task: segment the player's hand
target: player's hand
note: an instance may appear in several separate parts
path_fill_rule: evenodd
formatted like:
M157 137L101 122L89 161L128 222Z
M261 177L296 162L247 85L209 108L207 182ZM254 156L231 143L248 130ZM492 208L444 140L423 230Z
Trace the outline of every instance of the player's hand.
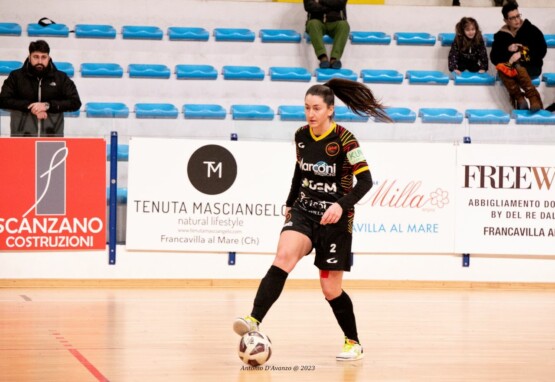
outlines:
M509 61L509 63L514 64L514 63L519 61L521 57L521 53L519 52L515 52L511 57Z
M337 223L340 219L342 215L343 211L342 207L337 203L333 203L325 212L321 219L320 224L324 225L329 224L333 224Z

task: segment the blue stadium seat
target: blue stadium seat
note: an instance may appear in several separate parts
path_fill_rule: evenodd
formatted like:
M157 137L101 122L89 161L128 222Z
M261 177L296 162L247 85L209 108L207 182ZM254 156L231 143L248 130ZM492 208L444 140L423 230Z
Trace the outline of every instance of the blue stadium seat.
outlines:
M116 195L118 204L127 204L128 193L128 189L121 187L123 188L118 187L117 190ZM111 202L110 201L110 189L108 186L106 192L107 203Z
M502 110L496 109L467 109L465 112L465 116L467 119L469 124L507 124L510 122L510 118L509 114Z
M0 35L7 36L21 36L22 32L22 29L20 25L16 23L6 22L1 22L0 25Z
M548 48L554 48L555 46L555 34L544 34L544 35L546 42Z
M418 84L441 85L447 85L449 81L449 76L441 71L437 71L417 70L410 70L406 72L406 77L408 80L409 84Z
M395 70L386 70L366 69L362 69L360 75L364 83L389 83L398 84L402 83L403 79L403 74Z
M513 110L511 115L515 120L516 124L539 125L555 125L555 113L550 113L552 112L546 110L542 110L534 112L527 110Z
M64 116L70 118L79 118L80 116L80 110L75 110L77 111L68 112L64 112Z
M304 106L294 105L282 105L278 107L278 111L277 113L282 121L306 121L305 110Z
M72 64L68 62L54 62L54 64L58 70L63 72L67 74L69 77L73 77L74 75L74 68Z
M555 73L544 73L542 76L542 80L545 82L547 87L555 86Z
M273 120L274 116L274 112L270 106L264 105L232 105L231 108L232 119L237 120Z
M312 74L305 68L299 67L269 67L269 74L272 81L293 81L308 82L312 79Z
M123 68L119 64L115 63L81 63L81 77L112 77L121 78L123 75Z
M129 159L129 145L127 144L118 144L117 147L117 160L120 161L128 161ZM106 150L107 157L107 161L110 161L110 156L111 146L108 142Z
M167 103L136 103L135 106L135 114L137 118L157 118L174 119L178 117L178 110L173 104Z
M211 65L176 65L175 70L177 80L178 79L188 79L209 80L213 80L217 79L218 74L216 69Z
M346 106L336 106L334 111L335 113L334 120L338 122L367 122L369 118L368 116L361 116L357 114L351 110Z
M136 26L126 25L122 27L122 37L125 39L135 39L158 40L162 40L163 36L163 31L159 27L155 26Z
M352 44L364 44L385 45L389 45L391 42L391 36L383 32L363 31L352 31L349 36Z
M75 27L75 36L78 38L89 38L112 39L116 39L116 29L112 25L100 24L77 24Z
M165 65L157 64L129 64L128 69L130 79L131 78L161 78L166 79L170 78L171 72L170 68Z
M494 34L492 33L485 33L487 34L483 34L483 36L485 43L487 47L491 47L494 39Z
M27 28L27 32L29 36L39 36L62 37L68 37L69 33L69 28L64 24L51 24L44 26L39 25L41 24L35 23L30 23Z
M124 103L112 102L88 102L85 106L86 116L93 118L127 118L129 115L129 109Z
M454 81L454 85L494 85L496 80L495 77L487 73L478 73L463 71L460 75L454 72L452 74Z
M268 43L301 43L301 34L295 30L285 29L261 29L259 32L259 37L261 42Z
M449 108L420 108L418 115L424 123L439 123L454 124L458 124L462 123L463 119L463 114L455 109Z
M227 114L225 109L221 105L213 104L183 104L183 110L184 118L189 119L225 119Z
M215 41L234 41L253 42L255 39L255 34L252 30L245 28L215 28L213 32L214 38L215 36Z
M356 81L358 77L356 73L349 69L323 69L317 68L315 72L316 78L318 82L324 82L329 80L333 78L341 78Z
M439 33L438 35L438 39L441 43L441 46L451 46L455 38L455 33Z
M178 40L195 41L208 41L209 37L209 33L206 29L198 27L169 27L167 33L170 40L174 41Z
M222 72L224 79L229 80L263 80L265 76L264 71L260 67L256 66L241 66L227 65L222 68Z
M333 39L327 34L323 36L323 40L325 44L333 44ZM311 43L311 39L309 35L305 31L304 36L306 43Z
M21 61L0 61L0 75L7 75L14 70L21 68L23 64Z
M437 38L429 33L421 32L394 32L394 38L397 42L397 45L424 45L431 46L435 45L436 39Z
M395 122L402 123L414 123L416 119L416 113L409 108L399 107L388 107L384 110L390 118ZM376 120L376 122L384 122L380 120Z

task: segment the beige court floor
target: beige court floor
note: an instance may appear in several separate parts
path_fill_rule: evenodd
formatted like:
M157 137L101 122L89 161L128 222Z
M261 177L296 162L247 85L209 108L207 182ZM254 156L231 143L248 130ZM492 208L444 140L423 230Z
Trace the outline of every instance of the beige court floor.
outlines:
M317 289L286 289L260 328L273 340L273 355L262 370L251 370L237 356L238 336L231 331L233 317L249 313L255 290L250 288L102 289L35 288L15 289L0 289L0 381L74 381L83 382L96 381L163 382L182 381L319 381L494 381L553 382L555 378L555 291L397 290L348 289L355 306L361 341L365 348L365 360L342 364L333 357L341 348L342 336L330 308Z

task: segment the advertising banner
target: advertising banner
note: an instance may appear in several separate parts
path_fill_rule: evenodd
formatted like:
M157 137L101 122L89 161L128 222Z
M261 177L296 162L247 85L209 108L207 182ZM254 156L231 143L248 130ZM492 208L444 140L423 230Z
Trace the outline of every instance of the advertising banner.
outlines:
M457 219L456 252L464 253L538 255L553 255L555 239L555 159L552 146L498 145L472 144L459 147L457 161Z
M456 145L445 143L399 143L361 142L361 146L371 170L374 186L356 207L353 231L353 252L392 253L452 253L454 249L455 177Z
M106 145L103 139L26 138L25 138L0 138L0 250L28 251L33 250L71 250L102 249L106 248Z
M127 248L133 250L201 251L222 252L234 251L263 253L275 251L277 241L284 219L285 201L289 192L295 161L294 144L281 142L202 141L194 140L133 138L130 142L130 156L128 185Z
M192 140L133 138L130 142L130 157L128 187L127 248L131 250L152 250L271 253L275 252L280 231L284 221L284 203L289 191L295 163L294 144L285 142L198 141ZM357 205L353 231L355 252L428 252L439 253L452 252L454 245L454 221L455 147L451 144L416 144L360 143L371 168L375 185L367 196Z

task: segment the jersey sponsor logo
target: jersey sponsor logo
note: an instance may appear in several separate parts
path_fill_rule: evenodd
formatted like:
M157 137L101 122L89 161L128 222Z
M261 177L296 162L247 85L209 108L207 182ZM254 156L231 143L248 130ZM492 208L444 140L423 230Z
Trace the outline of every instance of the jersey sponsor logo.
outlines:
M330 264L334 264L338 263L338 259L334 257L330 258L325 261Z
M339 153L340 149L339 144L336 142L332 142L328 144L325 149L327 155L332 156L332 157L337 155Z
M314 182L313 180L309 180L305 178L302 182L302 186L305 188L308 188L312 190L327 193L336 193L337 191L337 187L336 183L331 183L331 184L324 182Z
M324 176L336 176L336 164L330 165L323 161L321 161L315 164L304 162L304 159L301 159L300 166L302 171L312 171L315 175Z
M357 149L352 150L347 153L347 158L350 164L353 165L365 161L365 159L362 150L359 148L355 148Z

